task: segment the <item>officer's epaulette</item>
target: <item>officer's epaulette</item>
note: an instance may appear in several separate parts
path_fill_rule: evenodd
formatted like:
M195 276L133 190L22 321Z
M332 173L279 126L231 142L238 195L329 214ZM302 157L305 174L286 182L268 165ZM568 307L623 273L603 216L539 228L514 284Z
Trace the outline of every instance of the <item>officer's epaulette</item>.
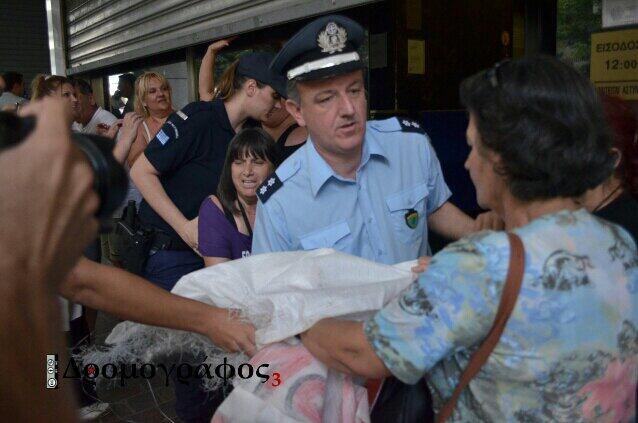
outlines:
M185 123L189 117L199 112L212 110L212 102L200 101L190 103L180 110L171 113L162 127L155 137L163 146L172 139L179 139L180 131L183 130Z
M381 120L372 120L367 122L370 128L376 131L386 133L399 131L404 132L416 133L425 135L426 133L420 124L414 120L402 117L394 117Z
M298 172L301 166L300 161L294 157L292 157L283 162L277 169L277 170L267 177L257 191L258 198L264 203L281 187L286 180L290 178Z
M274 172L266 178L262 184L258 187L257 191L257 195L263 204L269 199L271 195L275 193L283 184L279 178L276 172Z
M401 127L402 132L410 132L423 134L427 133L425 131L419 123L411 119L406 118L402 117L396 117Z
M212 110L213 105L213 101L198 101L187 104L181 110L177 111L172 114L178 116L183 120L187 120L189 116L193 115L199 112Z

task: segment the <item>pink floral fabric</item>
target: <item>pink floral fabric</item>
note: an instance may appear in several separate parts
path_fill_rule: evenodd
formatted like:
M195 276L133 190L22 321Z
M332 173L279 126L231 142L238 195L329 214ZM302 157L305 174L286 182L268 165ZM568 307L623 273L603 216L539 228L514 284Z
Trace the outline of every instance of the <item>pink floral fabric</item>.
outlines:
M369 422L369 409L366 389L353 381L351 377L329 370L309 353L302 344L291 345L282 342L270 345L263 349L249 361L256 368L263 364L268 364L267 373L271 376L267 382L262 383L263 379L253 378L242 380L235 379L233 391L218 409L211 423L223 423L256 421L265 422L324 422L365 423Z

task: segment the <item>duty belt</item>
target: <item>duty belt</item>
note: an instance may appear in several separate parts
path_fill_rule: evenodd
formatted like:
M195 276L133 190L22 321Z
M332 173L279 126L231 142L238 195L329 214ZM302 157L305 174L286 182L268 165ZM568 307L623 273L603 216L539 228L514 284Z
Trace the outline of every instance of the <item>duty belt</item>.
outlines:
M162 250L183 251L192 251L192 248L181 239L176 239L161 231L155 230L153 234L153 240L150 248L149 255L152 255L158 251Z

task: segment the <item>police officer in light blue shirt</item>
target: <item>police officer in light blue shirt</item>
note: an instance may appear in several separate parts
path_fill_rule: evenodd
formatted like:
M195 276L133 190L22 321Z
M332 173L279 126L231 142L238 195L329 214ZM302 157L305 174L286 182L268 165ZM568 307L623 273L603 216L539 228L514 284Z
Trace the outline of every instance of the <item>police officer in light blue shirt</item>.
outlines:
M390 264L413 259L428 254L427 225L447 238L456 239L474 230L474 221L447 201L451 194L443 178L439 162L424 131L412 120L393 118L381 121L366 121L367 108L362 65L357 49L364 40L363 29L355 22L340 15L318 18L293 36L270 64L273 71L288 76L287 109L309 133L309 141L285 161L264 183L258 190L259 197L252 249L253 254L279 251L306 250L327 247L375 261Z
M374 261L392 264L429 254L427 241L426 218L446 203L451 194L443 178L438 160L426 137L414 122L393 118L381 121L372 121L367 123L360 164L354 178L343 177L333 170L317 151L312 139L290 157L261 188L253 246L253 253L277 251L302 250L329 247Z

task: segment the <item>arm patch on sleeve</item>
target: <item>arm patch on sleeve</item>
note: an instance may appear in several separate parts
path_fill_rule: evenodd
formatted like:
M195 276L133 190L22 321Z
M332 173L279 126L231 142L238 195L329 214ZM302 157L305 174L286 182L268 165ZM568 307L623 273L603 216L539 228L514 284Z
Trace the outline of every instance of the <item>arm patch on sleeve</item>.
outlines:
M279 189L283 184L275 172L274 172L266 178L262 184L258 187L257 191L257 195L261 202L264 203L269 199L271 195Z
M159 142L163 145L165 145L168 141L171 138L162 130L161 130L157 133L156 137Z

